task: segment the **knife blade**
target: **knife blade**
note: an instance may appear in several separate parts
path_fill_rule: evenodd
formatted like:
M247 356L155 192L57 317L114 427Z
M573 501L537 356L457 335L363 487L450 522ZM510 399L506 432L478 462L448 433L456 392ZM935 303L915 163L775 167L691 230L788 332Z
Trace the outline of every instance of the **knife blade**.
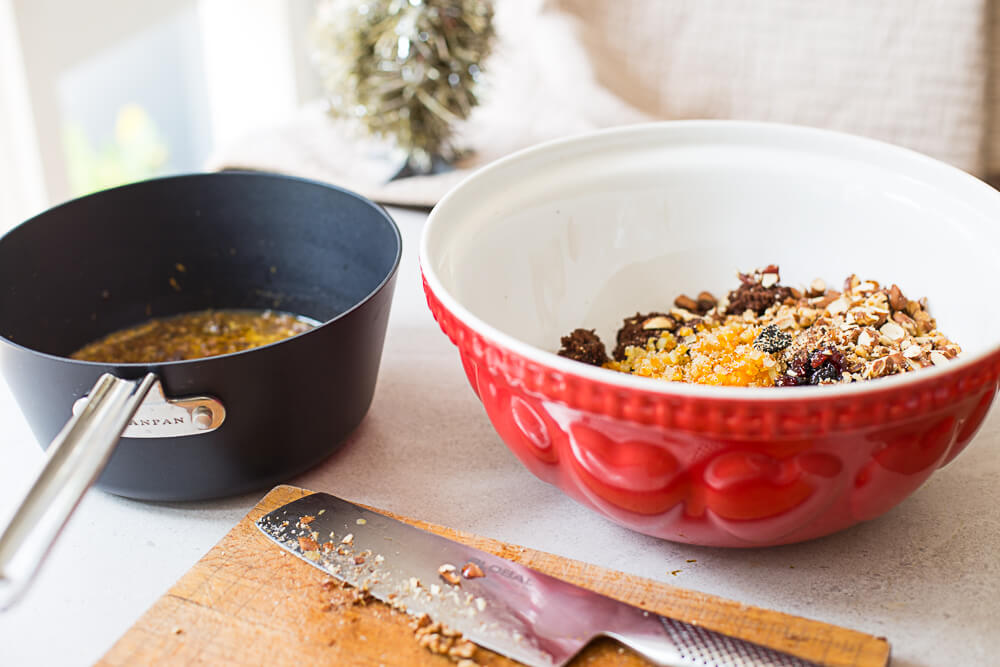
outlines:
M494 555L448 539L324 493L314 493L280 507L257 520L256 526L277 545L335 578L414 616L425 615L457 631L476 644L533 667L555 667L564 665L596 636L607 636L627 646L657 664L672 667L688 667L693 665L802 667L817 664L783 652L640 609Z

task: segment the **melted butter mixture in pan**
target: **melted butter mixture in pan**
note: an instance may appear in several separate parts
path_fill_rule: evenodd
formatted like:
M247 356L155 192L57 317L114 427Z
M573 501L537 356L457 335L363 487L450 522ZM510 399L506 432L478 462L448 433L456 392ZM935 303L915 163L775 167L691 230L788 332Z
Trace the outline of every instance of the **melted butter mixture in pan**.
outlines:
M198 311L162 318L156 318L112 333L87 345L70 355L72 359L110 363L152 363L185 360L227 354L270 344L310 330L319 324L314 321L300 316L269 310L253 310L220 309Z

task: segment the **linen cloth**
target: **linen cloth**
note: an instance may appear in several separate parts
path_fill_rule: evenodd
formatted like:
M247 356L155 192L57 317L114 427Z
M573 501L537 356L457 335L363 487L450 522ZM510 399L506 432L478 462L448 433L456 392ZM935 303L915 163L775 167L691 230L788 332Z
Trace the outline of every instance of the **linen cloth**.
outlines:
M279 171L338 184L386 204L430 206L473 169L515 150L547 140L612 126L659 119L720 118L784 122L833 129L883 140L922 152L984 178L1000 170L1000 129L994 121L1000 109L991 78L999 60L994 41L1000 30L992 0L909 0L903 3L854 0L496 0L497 45L487 64L483 102L457 130L458 143L471 151L450 173L389 180L402 164L384 143L357 138L346 124L327 117L321 104L311 105L283 123L259 131L219 151L210 159L209 168L247 168Z

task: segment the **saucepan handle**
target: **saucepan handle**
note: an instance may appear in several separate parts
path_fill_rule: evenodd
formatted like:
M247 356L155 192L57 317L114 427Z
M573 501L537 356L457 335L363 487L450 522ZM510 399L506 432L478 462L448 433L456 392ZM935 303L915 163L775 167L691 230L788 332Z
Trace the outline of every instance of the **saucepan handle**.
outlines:
M140 380L124 380L109 374L102 375L89 393L89 398L77 414L73 415L48 448L45 462L36 479L0 536L0 611L14 604L34 576L60 532L88 489L97 479L109 460L123 431L157 380L157 375L150 373Z

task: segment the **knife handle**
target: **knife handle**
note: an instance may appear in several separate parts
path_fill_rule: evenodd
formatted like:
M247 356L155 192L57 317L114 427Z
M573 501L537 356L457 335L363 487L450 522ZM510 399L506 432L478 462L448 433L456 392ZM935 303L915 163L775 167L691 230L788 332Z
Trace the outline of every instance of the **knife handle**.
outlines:
M603 633L630 648L661 667L692 667L709 665L719 667L817 667L816 663L804 660L796 656L688 623L646 612L635 610L641 614L640 619L627 623L627 628L616 631L608 631Z
M0 611L7 609L15 603L34 576L64 526L87 490L96 480L107 463L124 429L158 378L150 372L141 381L123 380L110 374L103 374L91 390L86 404L79 413L73 415L49 446L44 464L32 485L0 535Z

